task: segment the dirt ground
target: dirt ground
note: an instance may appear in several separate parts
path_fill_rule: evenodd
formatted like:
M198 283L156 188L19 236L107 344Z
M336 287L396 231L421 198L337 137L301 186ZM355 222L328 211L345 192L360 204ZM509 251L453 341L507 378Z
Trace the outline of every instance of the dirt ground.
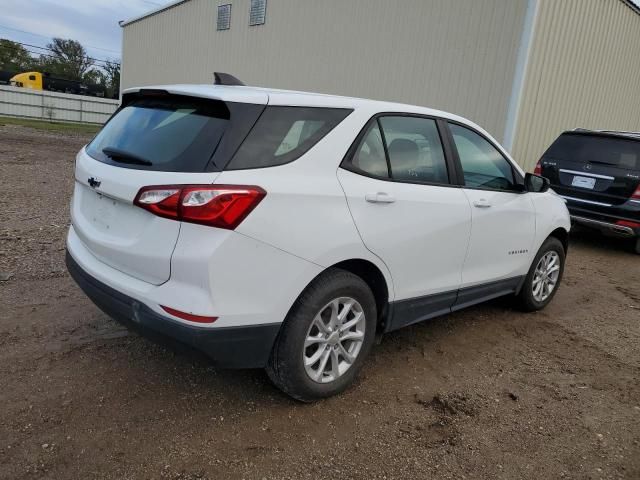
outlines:
M359 479L610 478L640 479L640 261L623 242L580 231L573 233L565 279L555 299L545 311L534 314L516 313L504 299L392 333L376 347L355 387L339 397L307 406L293 401L276 391L262 371L219 371L201 359L172 352L129 333L94 307L68 276L63 263L74 154L90 138L84 135L43 132L17 126L0 126L0 479L103 479L276 479L355 478Z

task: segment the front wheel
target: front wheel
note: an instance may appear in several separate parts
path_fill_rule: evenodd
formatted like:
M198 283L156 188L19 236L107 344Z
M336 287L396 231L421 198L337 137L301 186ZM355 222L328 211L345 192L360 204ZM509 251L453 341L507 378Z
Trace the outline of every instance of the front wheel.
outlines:
M557 291L563 275L565 262L565 251L561 242L556 237L548 237L539 250L530 268L518 297L519 306L525 311L534 311L541 310L550 302Z
M286 318L271 355L267 368L267 373L276 386L292 397L301 401L308 402L334 395L346 389L354 380L374 342L376 326L376 303L370 288L360 277L339 269L330 269L314 280L299 297Z

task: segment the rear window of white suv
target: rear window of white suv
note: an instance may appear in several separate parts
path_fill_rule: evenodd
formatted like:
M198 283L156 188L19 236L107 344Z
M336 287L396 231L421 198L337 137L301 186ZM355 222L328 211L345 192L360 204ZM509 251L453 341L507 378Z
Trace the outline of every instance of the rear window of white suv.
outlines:
M169 94L164 91L126 95L122 106L86 148L88 155L100 161L124 168L180 172L195 172L258 168L280 165L294 161L309 150L347 116L353 110L311 107L268 106L231 102Z
M153 170L194 172L204 171L226 130L230 120L230 110L224 102L203 100L179 96L139 97L127 104L116 113L88 146L86 150L89 155L98 160L131 168L144 168Z

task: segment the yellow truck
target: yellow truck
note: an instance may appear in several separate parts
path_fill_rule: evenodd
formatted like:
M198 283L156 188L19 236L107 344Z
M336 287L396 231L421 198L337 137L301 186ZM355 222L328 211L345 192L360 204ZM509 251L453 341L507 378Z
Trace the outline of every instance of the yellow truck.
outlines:
M85 84L81 82L77 81L52 77L49 73L33 72L25 72L14 75L10 80L10 85L17 87L27 88L35 90L44 90L83 95L88 95L100 97L105 97L105 90L102 86L98 85Z

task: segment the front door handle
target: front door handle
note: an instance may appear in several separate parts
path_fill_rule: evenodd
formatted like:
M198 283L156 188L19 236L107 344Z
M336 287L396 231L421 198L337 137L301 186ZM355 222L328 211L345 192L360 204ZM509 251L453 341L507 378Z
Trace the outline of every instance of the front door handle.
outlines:
M368 202L373 203L391 203L395 202L395 197L392 196L384 192L380 192L373 194L366 194L364 199Z
M487 208L491 207L491 204L485 199L480 199L473 202L473 205L478 208Z

